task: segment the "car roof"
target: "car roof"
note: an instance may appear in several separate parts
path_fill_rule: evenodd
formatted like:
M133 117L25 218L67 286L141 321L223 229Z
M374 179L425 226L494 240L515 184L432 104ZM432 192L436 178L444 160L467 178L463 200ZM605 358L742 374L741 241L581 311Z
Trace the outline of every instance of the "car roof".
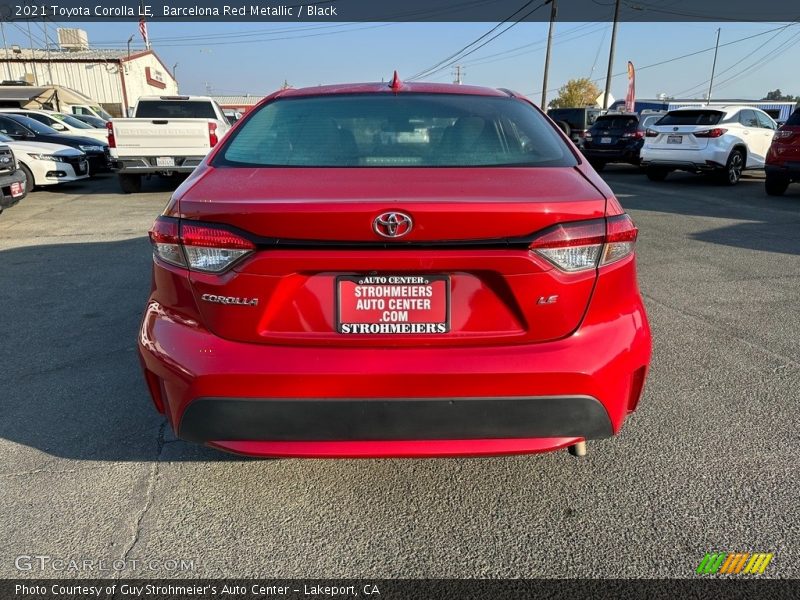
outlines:
M401 82L399 89L393 89L388 82L375 82L371 83L355 83L324 85L314 87L296 88L289 88L278 93L280 97L319 96L325 95L394 93L398 94L409 93L476 95L484 96L505 97L516 94L505 91L485 87L457 84L428 83L424 82Z

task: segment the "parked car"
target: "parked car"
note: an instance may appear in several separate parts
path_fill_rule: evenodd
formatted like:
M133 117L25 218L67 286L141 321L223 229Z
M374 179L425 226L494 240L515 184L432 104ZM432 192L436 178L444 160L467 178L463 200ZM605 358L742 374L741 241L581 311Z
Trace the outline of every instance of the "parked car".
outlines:
M75 105L70 105L63 110L75 116L87 115L99 118L107 122L112 119L112 116L99 105L85 105L73 104Z
M74 118L94 128L102 129L107 138L107 121L99 117L91 115L70 115Z
M113 119L108 123L108 137L114 168L118 171L121 190L125 193L134 193L141 190L142 175L191 173L231 127L218 104L211 97L193 96L146 96L140 98L136 105L133 118Z
M722 184L735 185L740 179L743 169L764 169L766 155L776 129L775 122L761 110L745 106L723 106L711 108L681 108L670 111L646 130L644 146L641 151L641 165L645 167L648 178L654 181L663 181L672 170L714 174Z
M95 128L71 116L56 112L43 110L3 108L0 113L10 113L28 117L38 121L50 127L59 133L64 133L93 138L102 143L107 143L107 132L105 128Z
M30 193L36 186L46 186L88 178L88 164L85 153L72 147L58 144L30 141L17 141L6 135L0 133L0 143L4 143L12 149L19 164L20 169L25 173L26 179L25 192Z
M645 129L640 125L638 113L613 113L598 116L589 130L584 137L582 151L596 170L602 170L607 163L615 163L620 162L638 165L640 161L640 151L643 144Z
M637 285L634 249L638 231L611 191L551 121L529 101L506 91L460 85L398 82L323 86L277 92L250 111L176 192L150 232L154 257L153 285L137 340L146 380L156 408L165 414L179 437L246 454L274 456L391 456L524 453L568 447L582 455L585 440L613 436L639 401L651 354L650 329Z
M765 188L768 195L780 195L784 194L790 183L800 181L800 109L796 109L786 122L775 134L774 138L767 154L765 169L766 175Z
M561 108L551 109L547 111L548 116L555 121L559 125L578 147L582 147L585 135L593 124L597 117L601 115L603 111L599 108L585 107L578 107L574 108Z
M6 144L0 142L0 214L5 209L16 204L26 196L25 177L25 173L19 168L12 149Z
M76 148L86 154L90 175L103 171L109 171L108 145L99 142L95 139L60 133L38 121L20 115L5 113L0 113L0 132L18 141L30 141L43 142L68 146Z

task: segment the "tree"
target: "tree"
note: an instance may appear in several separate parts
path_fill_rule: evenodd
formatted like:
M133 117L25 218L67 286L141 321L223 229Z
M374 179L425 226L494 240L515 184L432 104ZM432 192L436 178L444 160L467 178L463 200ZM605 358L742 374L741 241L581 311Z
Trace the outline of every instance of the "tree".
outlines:
M597 98L601 93L597 85L588 78L570 79L564 86L559 89L558 95L550 104L550 108L580 107L595 106Z
M776 89L767 93L765 97L761 100L772 101L800 101L800 96L796 97L789 95L784 95L780 89Z

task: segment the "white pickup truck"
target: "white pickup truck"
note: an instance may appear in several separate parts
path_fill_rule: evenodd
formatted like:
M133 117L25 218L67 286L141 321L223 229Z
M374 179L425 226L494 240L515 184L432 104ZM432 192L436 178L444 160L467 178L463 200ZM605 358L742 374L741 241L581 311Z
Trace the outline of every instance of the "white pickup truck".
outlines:
M142 176L154 174L167 175L178 173L190 173L203 159L230 128L230 124L217 103L211 97L195 96L143 96L137 101L133 118L114 118L107 124L109 145L113 167L118 173L121 188L124 193L134 193L141 190Z

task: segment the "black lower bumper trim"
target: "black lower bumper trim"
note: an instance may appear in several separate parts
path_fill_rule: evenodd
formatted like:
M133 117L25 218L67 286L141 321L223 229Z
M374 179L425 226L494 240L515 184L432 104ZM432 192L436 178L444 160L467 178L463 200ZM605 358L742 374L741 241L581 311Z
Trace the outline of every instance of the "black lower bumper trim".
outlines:
M179 437L191 441L334 441L357 440L459 439L563 437L604 438L612 435L612 427L607 411L597 399L586 396L550 396L543 397L463 398L439 399L252 399L198 398L186 408L178 428Z

